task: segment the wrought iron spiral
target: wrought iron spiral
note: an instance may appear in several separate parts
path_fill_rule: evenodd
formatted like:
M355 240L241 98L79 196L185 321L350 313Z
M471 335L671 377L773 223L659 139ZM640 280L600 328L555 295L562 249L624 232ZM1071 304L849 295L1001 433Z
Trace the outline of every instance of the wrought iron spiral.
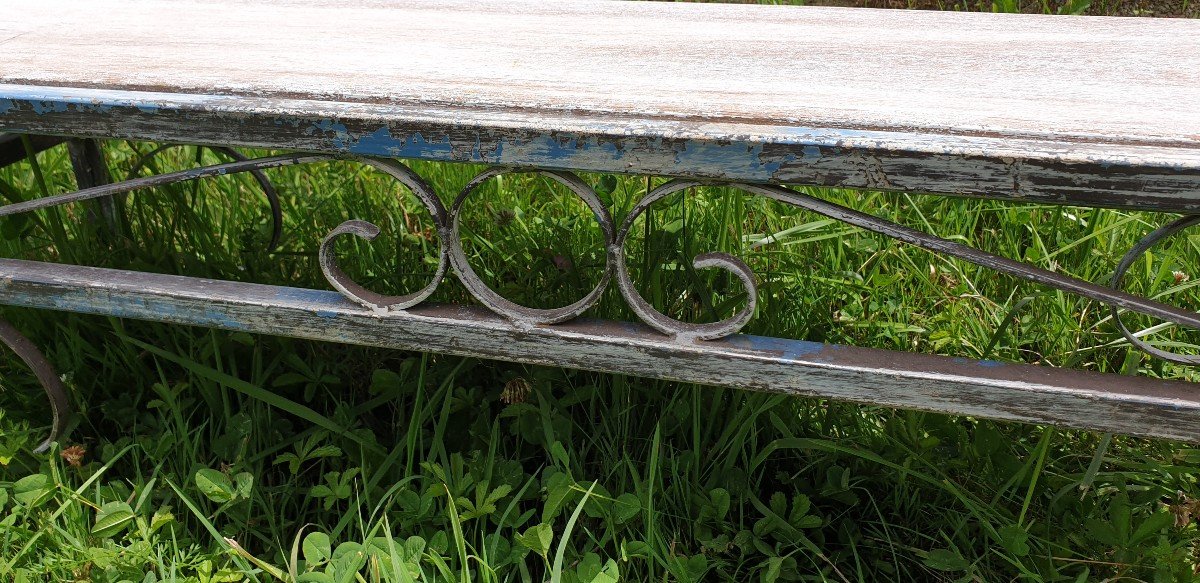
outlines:
M1151 232L1136 243L1122 258L1114 272L1111 285L1115 289L1120 289L1125 275L1134 262L1159 242L1185 229L1200 223L1200 214L1180 218ZM1192 365L1200 364L1200 356L1190 355L1182 355L1166 351L1150 345L1130 331L1122 320L1118 308L1115 306L1111 308L1113 318L1119 330L1129 343L1146 353L1161 359L1179 364Z
M555 324L579 316L598 301L610 280L615 279L622 296L638 317L652 328L683 341L715 339L734 334L749 322L756 308L757 288L753 272L743 261L726 253L705 253L694 258L696 269L714 267L727 271L740 280L748 296L747 306L732 316L718 322L698 324L679 321L656 310L638 292L627 267L624 249L635 221L655 203L672 194L710 182L682 179L672 180L652 190L635 205L619 229L614 229L611 216L591 187L569 171L534 170L562 184L592 210L604 233L607 255L605 270L598 285L582 299L563 308L537 309L521 306L503 297L487 286L469 265L459 237L461 211L468 197L485 181L515 170L492 167L473 178L454 202L446 220L438 203L425 202L439 227L442 253L448 252L454 271L473 297L489 309L521 326ZM1025 264L901 225L780 186L732 182L728 186L794 206L913 245L1029 281L1068 291L1112 306L1158 318L1194 329L1200 329L1199 314L1119 290L1120 279L1133 261L1157 241L1198 222L1200 218L1186 217L1145 237L1118 266L1111 288ZM377 294L365 302L362 289L351 283L332 258L332 239L339 233L352 232L372 237L379 231L372 224L349 220L328 236L322 246L322 265L331 284L354 301L377 310L382 306ZM1200 357L1180 356L1153 348L1131 334L1117 318L1119 328L1132 344L1154 356L1185 364L1200 364ZM420 293L423 300L442 277L444 270L440 268L433 282ZM417 302L393 304L390 309L403 309ZM417 195L424 201L437 199L428 193ZM448 233L444 221L449 221Z

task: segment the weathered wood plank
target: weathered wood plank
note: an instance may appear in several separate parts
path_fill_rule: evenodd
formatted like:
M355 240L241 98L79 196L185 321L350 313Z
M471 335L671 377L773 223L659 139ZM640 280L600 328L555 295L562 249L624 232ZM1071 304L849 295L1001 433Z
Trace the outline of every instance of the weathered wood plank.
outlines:
M1118 207L1200 211L1200 21L946 13L817 8L589 2L549 3L526 1L481 4L464 0L216 2L46 0L33 10L15 0L0 0L0 130L258 146L513 165L929 192Z
M1200 442L1200 393L1192 383L1089 373L1052 368L924 355L735 334L719 341L676 342L642 325L583 319L551 326L517 327L483 309L459 306L425 306L383 316L353 304L335 292L241 283L4 259L0 261L0 303L296 337L611 372L691 382L1027 422L1044 423Z

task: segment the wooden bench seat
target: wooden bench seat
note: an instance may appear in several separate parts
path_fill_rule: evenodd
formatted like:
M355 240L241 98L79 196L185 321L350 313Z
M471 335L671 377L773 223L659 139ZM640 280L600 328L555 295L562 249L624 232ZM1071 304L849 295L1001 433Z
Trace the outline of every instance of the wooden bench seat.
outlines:
M706 4L325 0L178 2L163 0L44 1L34 11L12 0L0 4L0 132L258 147L338 155L483 163L502 167L643 174L729 182L902 240L1091 297L1107 298L1102 289L884 225L772 185L803 184L1187 213L1200 210L1200 21L946 13ZM666 335L651 315L639 326L538 317L530 322L462 307L386 308L347 291L328 268L331 284L360 305L326 292L0 260L0 303L244 330L559 365L973 415L1200 441L1200 394L1187 384L742 336ZM1115 304L1193 324L1200 316L1123 296ZM106 196L116 191L91 189L44 204ZM480 301L503 316L513 311L472 287ZM440 233L449 237L454 211L441 208ZM42 202L0 208L0 215L29 210ZM363 235L371 230L357 222L337 232ZM730 260L706 258L750 280ZM462 279L452 251L442 251ZM621 251L610 233L610 255Z
M346 1L208 2L101 0L86 3L50 0L31 11L15 0L4 0L0 22L0 124L34 133L112 136L573 169L972 195L1165 210L1193 210L1200 204L1200 24L1187 20L1042 16L767 6L601 2Z

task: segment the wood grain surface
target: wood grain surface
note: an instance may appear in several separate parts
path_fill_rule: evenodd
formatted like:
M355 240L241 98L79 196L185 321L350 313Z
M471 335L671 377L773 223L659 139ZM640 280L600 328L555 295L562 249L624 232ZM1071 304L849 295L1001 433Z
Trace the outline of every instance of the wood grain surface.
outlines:
M516 165L855 187L1180 210L1200 209L1200 21L731 5L608 2L338 1L263 2L136 0L48 0L36 3L0 0L0 129L249 145Z

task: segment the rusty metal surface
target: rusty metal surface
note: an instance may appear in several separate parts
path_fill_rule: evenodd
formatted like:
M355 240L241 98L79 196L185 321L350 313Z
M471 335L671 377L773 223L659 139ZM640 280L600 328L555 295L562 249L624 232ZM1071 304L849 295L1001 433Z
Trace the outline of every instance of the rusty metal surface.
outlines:
M480 306L424 305L386 314L368 310L335 292L3 259L0 263L0 302L11 305L61 310L337 342L619 373L671 380L1009 420L1056 425L1200 442L1200 396L1192 383L1083 372L1037 366L915 354L737 334L715 341L673 339L646 325L581 318L555 325L518 326Z

